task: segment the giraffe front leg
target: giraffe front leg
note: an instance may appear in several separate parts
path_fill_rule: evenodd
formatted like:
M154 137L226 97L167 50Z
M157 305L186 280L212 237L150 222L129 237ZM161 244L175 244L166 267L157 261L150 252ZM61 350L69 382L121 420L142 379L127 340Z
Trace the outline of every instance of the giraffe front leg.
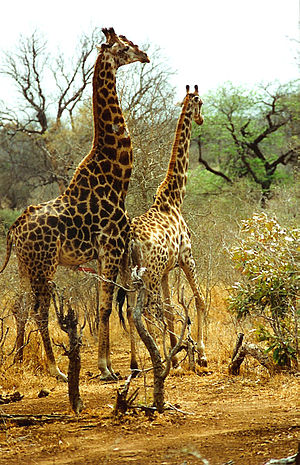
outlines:
M101 373L100 380L117 380L118 378L114 371L112 367L110 355L109 327L109 318L111 311L109 310L102 309L102 311L100 310L99 338L98 351L98 367Z
M204 324L205 306L204 301L198 290L195 294L195 298L197 313L197 345L198 355L197 362L199 366L203 367L207 367L207 360L205 352L204 337Z

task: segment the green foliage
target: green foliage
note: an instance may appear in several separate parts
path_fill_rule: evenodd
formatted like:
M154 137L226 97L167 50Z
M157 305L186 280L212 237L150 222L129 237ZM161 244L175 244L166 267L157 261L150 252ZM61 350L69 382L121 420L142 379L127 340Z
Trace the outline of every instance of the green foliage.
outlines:
M270 198L270 189L273 185L287 180L291 175L291 170L286 169L288 164L293 165L296 160L300 145L300 126L299 83L288 83L285 87L275 83L264 87L260 86L252 90L233 86L230 82L204 97L204 104L203 108L205 123L201 128L193 127L193 137L200 137L202 159L206 161L211 168L225 174L232 183L241 178L246 177L259 186L264 197Z
M194 169L188 171L187 195L198 196L196 195L207 194L212 193L220 191L227 184L221 177L217 177L213 174L206 170L200 165Z
M9 228L17 218L20 215L21 211L17 210L5 209L1 209L0 212L0 224L2 227L0 227L1 234L2 232L1 230L2 228L3 227L5 234L7 232Z
M230 255L237 268L242 274L243 278L232 286L230 298L230 309L240 318L249 315L254 318L258 339L266 343L267 351L271 351L275 362L279 365L291 367L292 363L297 364L299 360L299 341L300 311L296 301L299 297L299 272L300 240L300 229L282 228L275 218L268 217L265 213L256 214L251 218L242 222L241 237L238 245L231 249Z

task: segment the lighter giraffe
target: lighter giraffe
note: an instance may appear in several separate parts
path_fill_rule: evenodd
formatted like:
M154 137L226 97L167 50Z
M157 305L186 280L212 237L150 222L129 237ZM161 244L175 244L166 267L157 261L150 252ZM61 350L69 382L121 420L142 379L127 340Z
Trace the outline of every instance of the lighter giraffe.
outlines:
M130 242L129 255L125 255L121 268L122 280L128 283L130 266L147 269L142 276L147 292L147 300L144 311L150 315L162 308L161 293L162 292L166 318L170 335L170 342L172 349L176 344L176 337L174 333L174 315L172 310L168 277L171 270L179 266L184 272L194 295L197 314L197 344L198 356L197 361L200 366L207 366L203 340L203 327L205 307L204 301L198 286L195 263L192 254L190 232L181 212L182 204L185 196L192 124L194 120L199 126L204 122L201 113L202 101L198 93L197 85L193 93L189 93L189 86L186 86L187 93L182 105L182 110L178 121L172 150L166 175L156 192L154 203L146 213L133 219L130 228ZM131 369L135 370L138 366L137 361L135 335L132 311L135 301L135 294L127 293L127 315L130 327L131 341ZM171 361L174 368L179 364L175 356ZM121 291L118 298L122 298Z
M51 296L51 282L59 265L76 267L93 259L98 260L98 274L107 280L100 282L100 310L98 364L102 379L114 379L115 375L111 365L109 343L109 318L111 313L114 285L118 275L120 260L128 241L129 221L124 204L132 169L132 150L131 141L119 103L116 88L116 72L120 66L136 62L149 63L149 57L124 36L117 36L112 28L102 28L107 41L99 47L99 54L96 60L93 78L93 109L94 137L91 151L80 163L66 191L56 199L34 206L29 206L10 228L7 237L7 249L5 262L0 272L4 270L9 260L13 242L15 246L21 282L29 282L33 303L34 316L43 341L51 375L66 380L66 376L57 367L49 335L48 319ZM22 348L26 319L20 315L17 322L17 350L22 354Z

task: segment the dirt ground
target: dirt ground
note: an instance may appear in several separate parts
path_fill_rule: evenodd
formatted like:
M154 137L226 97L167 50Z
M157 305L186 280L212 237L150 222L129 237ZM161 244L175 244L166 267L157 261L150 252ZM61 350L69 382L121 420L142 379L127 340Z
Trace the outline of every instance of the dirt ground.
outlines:
M67 414L63 421L22 426L2 420L0 435L0 465L32 464L49 465L135 464L186 465L208 463L212 465L233 464L240 465L262 465L271 458L280 458L295 454L300 436L300 378L293 375L278 375L270 378L266 373L248 370L237 377L227 375L226 367L210 367L211 371L201 374L190 373L183 370L182 374L171 374L165 382L165 400L176 408L150 418L139 410L127 414L121 419L115 419L112 414L117 388L124 384L124 379L114 383L104 383L92 376L91 369L97 375L95 350L90 346L82 350L81 395L86 409L77 417L69 409L67 385L38 372L30 376L21 367L15 379L22 379L14 385L24 396L22 401L1 405L0 414ZM129 373L128 366L129 355L127 341L120 348L115 344L112 357L116 368L126 377ZM131 381L130 393L139 386L139 394L136 403L148 403L152 393L150 374L146 379L142 377ZM49 397L39 398L38 393L42 387L50 391Z

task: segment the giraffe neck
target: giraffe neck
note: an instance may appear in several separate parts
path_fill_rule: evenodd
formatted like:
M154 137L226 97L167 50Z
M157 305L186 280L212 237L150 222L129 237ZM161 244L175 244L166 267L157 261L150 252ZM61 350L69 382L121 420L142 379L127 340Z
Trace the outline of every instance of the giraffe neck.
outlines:
M113 181L116 185L115 188L122 199L125 199L127 192L132 169L132 151L131 140L124 119L116 91L116 76L117 68L111 60L106 50L100 52L95 65L93 80L93 113L94 135L91 152L80 162L65 194L76 196L79 187L87 187L94 188L99 184L105 184L110 185L114 189ZM86 186L87 178L89 178L89 185Z
M180 209L185 195L187 176L187 172L189 161L189 150L191 134L192 120L192 112L187 112L187 102L185 99L183 106L177 125L172 151L166 176L158 188L156 193L154 205L158 207L159 206L163 208L166 205L171 205Z

